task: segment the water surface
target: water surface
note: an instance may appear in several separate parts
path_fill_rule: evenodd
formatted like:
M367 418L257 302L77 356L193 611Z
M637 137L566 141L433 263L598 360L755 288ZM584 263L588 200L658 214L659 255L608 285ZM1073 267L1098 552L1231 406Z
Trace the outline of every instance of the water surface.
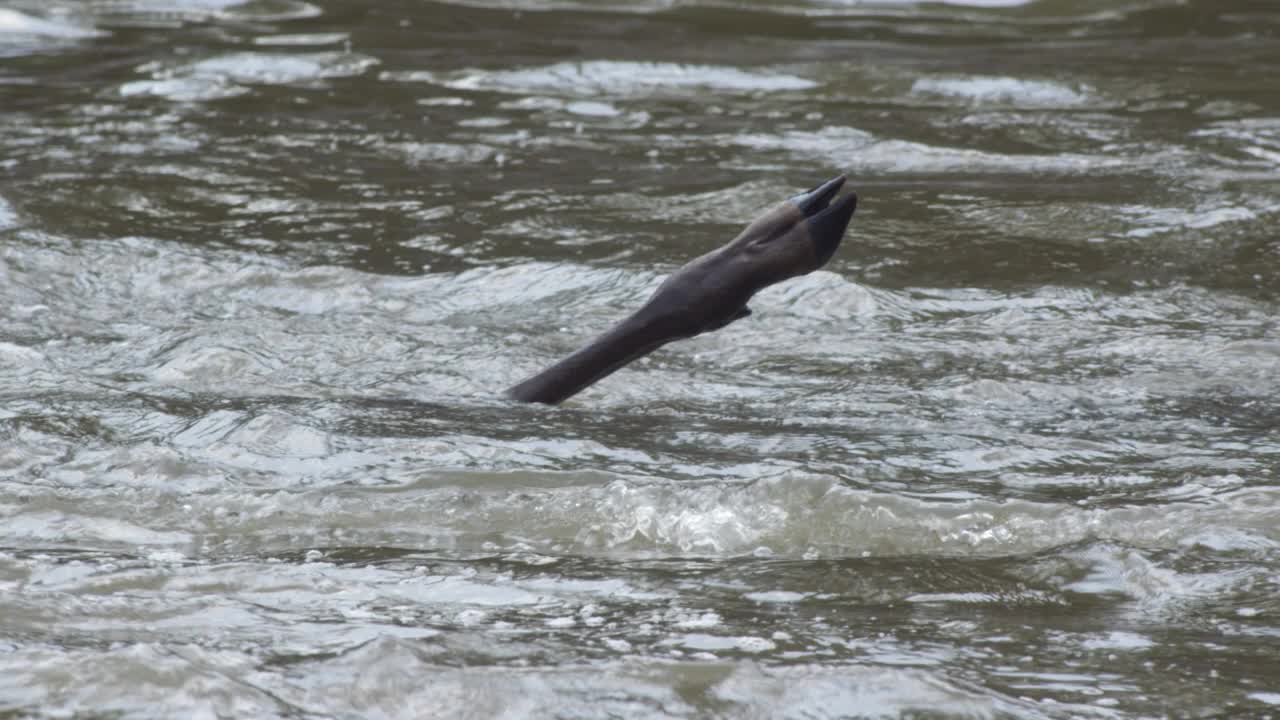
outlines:
M305 2L297 0L17 0L0 9L0 704L13 717L911 717L1042 718L1261 717L1280 714L1280 327L1280 8L1259 0L1069 0L944 2ZM567 353L642 302L670 270L726 241L765 207L842 171L862 198L849 238L825 270L761 293L747 321L656 353L556 408L514 406L500 391Z

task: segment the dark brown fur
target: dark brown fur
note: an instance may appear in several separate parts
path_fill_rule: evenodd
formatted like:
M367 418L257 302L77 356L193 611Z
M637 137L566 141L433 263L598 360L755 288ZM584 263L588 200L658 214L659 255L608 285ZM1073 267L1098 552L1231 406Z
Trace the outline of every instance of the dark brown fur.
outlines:
M729 244L693 260L668 277L645 305L601 336L540 373L508 389L507 394L518 401L557 404L627 364L668 343L718 329L750 314L747 303L759 289L814 271L826 263L837 248L856 208L856 197L852 192L831 203L846 177L839 176L810 191L783 202L752 222Z

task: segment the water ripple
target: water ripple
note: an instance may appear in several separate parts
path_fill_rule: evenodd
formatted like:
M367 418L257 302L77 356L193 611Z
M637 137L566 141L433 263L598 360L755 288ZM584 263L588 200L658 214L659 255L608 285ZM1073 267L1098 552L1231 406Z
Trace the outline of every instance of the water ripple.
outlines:
M300 716L449 714L592 717L1076 717L1261 716L1274 710L1278 604L1280 261L1275 240L1280 104L1268 88L1280 15L1247 0L1083 0L848 3L824 0L588 3L573 0L314 5L293 0L13 0L0 16L0 384L0 716ZM858 218L826 268L759 293L751 316L720 331L666 346L554 408L511 403L501 390L569 353L641 305L670 271L734 238L748 218L840 171L860 197Z

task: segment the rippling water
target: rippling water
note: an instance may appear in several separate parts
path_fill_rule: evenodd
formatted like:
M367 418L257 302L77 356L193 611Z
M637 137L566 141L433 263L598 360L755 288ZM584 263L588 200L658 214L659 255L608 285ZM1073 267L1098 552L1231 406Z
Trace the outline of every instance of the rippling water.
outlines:
M978 0L944 3L497 0L453 3L266 0L12 0L0 9L0 717L848 717L1103 718L1280 716L1280 327L1280 6L1261 0ZM763 292L750 319L650 356L557 408L514 406L499 394L639 305L669 271L724 242L762 209L840 171L863 199L848 239L826 270Z

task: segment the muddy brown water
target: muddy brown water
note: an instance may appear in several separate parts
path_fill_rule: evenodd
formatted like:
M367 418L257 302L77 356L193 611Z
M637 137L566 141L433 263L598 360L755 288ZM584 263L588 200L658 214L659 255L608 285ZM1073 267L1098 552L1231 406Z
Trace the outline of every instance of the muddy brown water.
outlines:
M1058 0L933 3L775 2L302 2L295 0L8 0L0 17L0 717L1116 718L1280 716L1280 327L1280 6L1259 0ZM747 321L656 353L554 409L513 405L499 394L634 309L670 270L724 242L765 207L841 171L862 199L847 240L826 270L763 292Z

